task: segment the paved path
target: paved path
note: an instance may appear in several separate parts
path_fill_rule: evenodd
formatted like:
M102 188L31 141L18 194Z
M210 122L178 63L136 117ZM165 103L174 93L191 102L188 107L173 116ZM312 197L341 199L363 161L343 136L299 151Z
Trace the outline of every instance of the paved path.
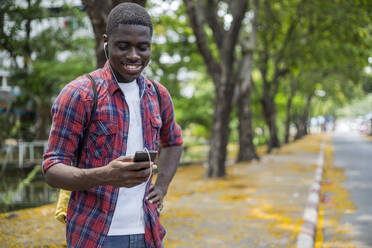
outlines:
M260 161L234 165L227 168L228 174L227 178L208 180L204 178L205 168L200 165L181 167L177 173L164 202L164 209L161 216L161 221L167 230L165 242L165 247L170 248L198 248L219 247L217 248L276 247L281 248L295 247L298 233L303 222L303 215L311 185L314 180L314 175L321 142L323 137L319 135L312 135L292 144L286 146L270 155L264 155ZM64 226L53 219L54 204L43 207L19 211L15 213L0 214L0 244L6 247L62 247L64 242Z
M228 168L228 178L221 180L203 180L204 169L198 166L181 168L175 179L177 183L171 187L162 220L168 231L164 246L181 248L192 247L244 248L249 247L295 247L298 233L303 222L303 215L311 185L314 180L314 175L322 136L311 136L295 143L284 147L274 155L264 155L260 162L238 164Z
M339 134L333 136L332 140L334 160L334 165L340 169L339 172L342 172L345 176L342 183L338 186L340 191L344 185L347 191L348 200L346 200L344 205L348 205L351 200L351 205L345 209L344 213L338 221L338 227L340 232L334 232L332 224L326 224L335 220L330 212L325 216L324 243L332 244L332 239L334 245L336 244L336 240L344 240L352 247L362 248L367 247L372 247L372 140L355 134ZM345 208L341 204L340 207L335 205L336 208ZM329 200L332 204L332 194ZM334 246L336 247L346 247L346 246Z

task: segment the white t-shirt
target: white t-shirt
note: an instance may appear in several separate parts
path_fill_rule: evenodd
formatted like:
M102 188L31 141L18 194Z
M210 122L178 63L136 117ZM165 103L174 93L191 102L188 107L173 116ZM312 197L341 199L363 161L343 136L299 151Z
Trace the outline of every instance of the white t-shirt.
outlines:
M145 192L146 182L130 188L120 187L117 202L108 234L109 235L118 235L141 234L145 232L143 203L143 199ZM126 155L134 155L136 151L143 150L143 139L142 122L140 104L139 88L135 80L129 83L119 83L119 85L124 94L126 102L129 108L129 125Z

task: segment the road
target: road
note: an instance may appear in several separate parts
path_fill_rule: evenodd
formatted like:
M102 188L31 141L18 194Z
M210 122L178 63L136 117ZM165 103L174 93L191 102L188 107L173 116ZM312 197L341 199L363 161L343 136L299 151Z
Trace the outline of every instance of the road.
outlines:
M342 224L349 224L352 228L352 239L356 247L372 247L372 165L372 140L358 135L349 133L350 134L337 135L333 136L332 140L334 160L334 164L339 167L344 169L346 180L344 184L350 194L350 197L356 208L355 212L349 214L345 214L342 218Z

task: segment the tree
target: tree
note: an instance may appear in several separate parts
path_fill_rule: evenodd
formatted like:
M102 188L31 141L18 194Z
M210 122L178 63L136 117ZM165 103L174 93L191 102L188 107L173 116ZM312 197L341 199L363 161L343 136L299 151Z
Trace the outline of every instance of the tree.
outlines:
M289 143L290 133L290 125L292 121L291 108L292 110L293 99L295 96L297 90L298 84L298 80L295 76L291 75L293 76L290 79L289 92L286 105L286 111L285 130L285 134L284 141L287 145Z
M236 49L240 32L245 14L248 7L248 1L229 1L225 2L212 0L202 1L184 0L190 23L195 35L198 48L206 64L208 73L212 78L215 88L215 104L210 144L210 149L208 161L207 177L223 177L226 173L225 164L229 131L230 116L232 108L232 103L235 84L234 80L239 74L235 68L238 66L236 58ZM231 20L231 23L226 23L217 13L219 9L218 4L222 5ZM210 30L212 38L207 34ZM210 29L205 29L206 24ZM214 45L208 45L210 41Z
M310 87L304 87L306 81L301 79L302 85L301 87L307 99L313 100L318 98L325 99L321 101L331 101L340 107L356 96L361 93L363 71L367 63L367 58L370 56L371 46L367 33L372 29L370 24L372 19L371 10L371 2L342 1L329 5L325 2L319 1L315 1L308 7L312 13L314 30L310 35L310 40L306 42L310 50L307 56L308 63L306 80L310 82ZM322 105L323 109L325 115L336 115L333 109L326 110L326 106ZM316 96L317 91L322 90L326 96ZM300 118L303 127L307 122L307 118ZM303 115L307 114L307 109L312 109L304 107ZM306 133L306 129L300 131L300 136Z
M243 33L243 37L240 41L240 46L242 50L242 57L241 59L239 73L237 81L238 85L238 102L239 134L239 149L237 158L237 162L248 161L259 158L255 150L255 146L253 142L253 137L254 137L252 124L251 101L251 93L252 79L251 74L253 66L253 58L255 49L257 45L256 32L259 0L254 0L252 3L252 7L251 11L253 18L251 21L250 26L245 28L251 31Z
M72 6L62 6L56 14L41 6L42 0L28 0L26 7L20 6L10 1L6 2L4 7L6 11L1 22L1 36L2 50L9 54L12 62L9 68L10 74L10 84L19 86L21 93L14 101L11 109L18 119L15 123L14 128L19 128L16 138L29 139L46 139L48 135L48 126L50 122L50 110L52 99L58 92L61 86L80 74L84 73L87 68L92 69L90 61L83 61L90 52L84 48L89 49L89 38L73 35L83 24L80 11ZM74 19L75 25L63 25L59 19L53 17L67 17ZM38 28L36 24L42 22L50 24L46 29ZM63 51L66 62L58 59ZM75 59L75 64L71 63Z
M315 86L332 78L336 75L343 76L346 82L350 79L356 82L363 66L362 60L369 56L365 53L368 49L366 34L368 33L367 28L370 22L370 2L340 1L333 3L322 1L310 1L304 0L275 2L264 0L257 23L258 42L257 65L261 73L260 77L254 81L257 88L261 87L261 100L264 118L269 128L270 134L268 145L268 153L272 148L280 146L276 121L278 112L276 101L276 97L280 92L282 83L287 83L288 102L286 111L287 115L285 140L287 140L291 116L292 99L298 94L304 98L302 108L299 109L300 116L296 116L296 123L300 131L299 136L306 134L306 123L311 101L314 97Z
M181 1L173 1L171 2L149 2L148 7L151 14L154 25L154 36L152 44L152 49L151 62L144 73L152 79L160 82L167 87L172 96L176 114L177 122L188 135L185 135L184 146L185 151L191 145L203 143L210 138L210 130L212 126L213 108L213 84L205 72L205 65L195 43L195 37L193 31L189 25L185 8Z
M300 20L303 16L303 8L304 0L300 1L283 1L279 3L265 0L263 6L260 10L257 23L258 41L259 44L257 52L257 65L261 75L261 94L260 101L262 105L263 115L266 123L269 129L270 135L268 142L267 152L269 152L274 148L280 147L280 143L278 135L278 131L276 122L277 114L275 99L280 87L280 80L290 72L290 68L293 59L291 51L293 42L296 41L295 36ZM259 82L254 83L258 85Z
M178 1L179 6L173 7L177 10L169 10L174 2L164 9L159 3L149 3L149 10L156 9L158 10L156 14L152 14L152 19L154 26L154 36L152 44L152 48L151 61L146 70L146 74L153 79L158 81L165 85L171 94L174 100L182 98L181 89L192 79L191 75L205 72L205 67L203 60L198 51L195 42L192 42L195 38L186 18L186 11L182 2Z

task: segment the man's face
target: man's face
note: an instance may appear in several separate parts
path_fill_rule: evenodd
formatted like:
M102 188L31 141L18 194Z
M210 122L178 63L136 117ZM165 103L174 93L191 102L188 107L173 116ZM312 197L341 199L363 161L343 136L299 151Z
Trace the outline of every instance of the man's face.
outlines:
M150 59L151 53L151 35L150 28L146 26L126 24L119 24L118 27L113 30L112 33L108 39L108 44L109 60L111 65L116 72L119 82L130 82L136 79L147 65Z

